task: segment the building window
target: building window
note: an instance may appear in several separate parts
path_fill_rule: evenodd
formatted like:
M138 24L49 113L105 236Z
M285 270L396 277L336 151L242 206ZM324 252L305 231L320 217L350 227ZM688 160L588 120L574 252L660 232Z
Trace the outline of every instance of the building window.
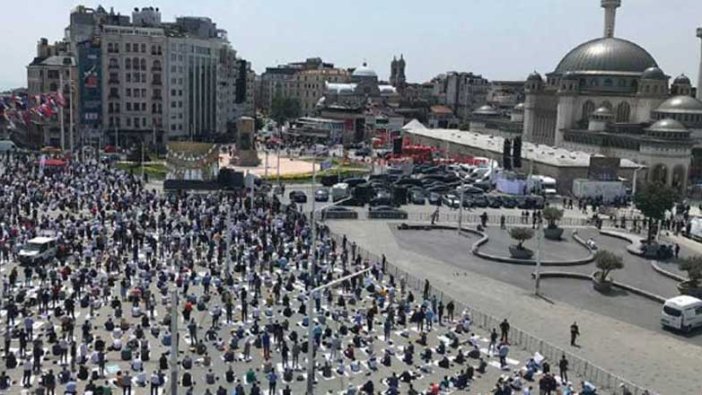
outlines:
M136 117L135 117L133 121L134 125L135 128L139 128L140 123L140 119Z
M142 43L141 46L141 51L142 53L146 53L146 44Z
M587 120L594 111L595 110L595 106L593 102L589 100L583 104L582 113L582 119Z
M132 102L127 102L126 105L126 111L131 111L132 108L131 103Z
M147 59L143 58L141 60L141 70L144 71L146 70L147 66L146 60Z
M125 69L130 70L131 68L131 60L130 58L126 58L125 61Z
M130 43L126 43L125 46L125 52L131 52L131 45Z
M622 122L624 123L629 122L630 118L630 105L626 102L621 102L617 107L616 118L616 122Z
M126 120L126 125L127 127L131 127L131 118L127 117Z
M125 76L126 83L127 82L131 82L131 75L130 73L126 73Z
M125 96L127 97L131 97L131 88L126 88L125 92Z

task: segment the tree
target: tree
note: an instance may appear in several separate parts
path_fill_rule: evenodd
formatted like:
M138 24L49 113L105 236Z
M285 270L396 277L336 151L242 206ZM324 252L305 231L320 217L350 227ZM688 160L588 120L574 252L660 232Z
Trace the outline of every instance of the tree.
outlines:
M598 280L603 283L606 282L609 275L612 271L622 269L624 266L622 257L615 254L609 251L605 250L599 250L594 257L596 263L596 267L599 269L598 276Z
M556 222L560 220L563 216L563 212L564 211L552 206L550 206L543 209L542 214L543 218L548 222L548 227L552 229L557 227Z
M271 118L275 120L279 124L283 124L285 121L299 117L301 112L300 104L297 99L279 96L273 98L271 106Z
M688 285L692 288L698 288L700 285L700 280L702 280L702 256L697 256L686 258L681 262L679 266L680 270L686 271L688 274Z
M522 167L522 141L521 136L516 136L514 139L512 149L512 164L514 168L518 169Z
M534 232L532 229L523 227L515 227L510 229L509 233L511 238L512 238L518 242L517 249L523 249L523 242L530 240L534 236Z
M650 244L653 238L653 227L654 219L657 226L659 221L664 220L666 211L671 209L678 198L677 192L673 189L662 184L654 184L649 184L634 196L634 201L636 206L648 220L649 225L647 238L647 242Z
M512 168L512 163L511 158L512 152L511 147L511 143L509 139L504 139L503 148L503 168L506 170L511 170Z

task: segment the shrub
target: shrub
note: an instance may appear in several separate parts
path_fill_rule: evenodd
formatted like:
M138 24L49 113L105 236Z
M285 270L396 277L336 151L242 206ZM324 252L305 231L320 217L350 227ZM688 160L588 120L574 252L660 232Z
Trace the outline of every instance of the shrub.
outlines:
M612 271L622 269L624 266L622 257L615 254L609 251L601 250L596 253L594 258L596 263L596 266L599 270L598 276L600 282L605 282Z
M510 229L509 234L510 232L510 237L517 241L518 243L517 247L521 249L523 248L523 242L529 240L534 236L534 232L532 229L523 227L516 227Z
M555 228L557 227L556 223L563 217L563 211L555 207L550 206L543 209L542 213L543 217L548 223L548 228Z
M679 268L688 273L688 284L692 287L697 288L700 284L700 280L702 280L702 256L696 256L692 257L686 258L680 263Z

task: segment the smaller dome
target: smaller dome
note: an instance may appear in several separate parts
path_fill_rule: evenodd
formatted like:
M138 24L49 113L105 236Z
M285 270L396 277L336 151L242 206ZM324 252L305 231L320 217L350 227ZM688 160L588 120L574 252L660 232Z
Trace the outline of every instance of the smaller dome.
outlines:
M517 112L524 111L525 107L524 103L518 103L513 109L513 111Z
M663 102L655 111L665 113L695 113L702 114L702 101L696 99L690 96L681 95L672 97Z
M472 113L475 115L496 115L498 114L492 106L486 104L480 107Z
M690 79L689 79L686 75L682 74L674 79L674 84L685 85L690 85L691 83Z
M666 118L656 122L648 128L649 131L660 132L687 132L688 130L682 123L674 119Z
M642 79L657 80L664 80L668 78L666 76L660 68L656 67L648 67L642 74Z
M612 114L611 110L606 107L602 106L594 111L592 114L593 116L604 117L613 117L613 112Z
M527 79L527 81L534 81L543 82L543 78L542 77L538 72L535 71L529 75Z
M375 71L368 67L366 63L364 62L360 67L356 68L352 74L352 76L357 77L370 77L377 78L377 74Z

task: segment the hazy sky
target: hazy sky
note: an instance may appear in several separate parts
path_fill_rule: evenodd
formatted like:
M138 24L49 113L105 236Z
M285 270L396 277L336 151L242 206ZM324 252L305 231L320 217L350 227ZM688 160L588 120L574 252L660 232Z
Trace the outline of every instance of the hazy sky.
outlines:
M599 0L437 0L170 0L153 3L115 0L102 4L107 10L111 6L123 14L130 14L134 6L155 6L161 9L164 20L171 21L178 15L208 16L229 32L229 39L242 57L250 60L258 74L268 66L317 56L343 67L355 67L365 60L385 79L389 74L389 63L393 55L403 53L407 61L407 76L410 81L421 82L447 70L472 71L492 79L523 79L533 70L551 72L566 52L581 42L603 35L603 14ZM695 29L702 24L702 0L624 0L617 17L616 36L634 41L648 50L667 74L674 76L684 72L696 82L700 55L700 41L695 36ZM0 13L0 46L4 59L0 72L0 88L26 86L26 66L35 54L35 43L42 36L53 42L61 38L68 23L70 10L81 2L65 0L27 0L14 2ZM99 3L82 2L85 6L96 7Z

